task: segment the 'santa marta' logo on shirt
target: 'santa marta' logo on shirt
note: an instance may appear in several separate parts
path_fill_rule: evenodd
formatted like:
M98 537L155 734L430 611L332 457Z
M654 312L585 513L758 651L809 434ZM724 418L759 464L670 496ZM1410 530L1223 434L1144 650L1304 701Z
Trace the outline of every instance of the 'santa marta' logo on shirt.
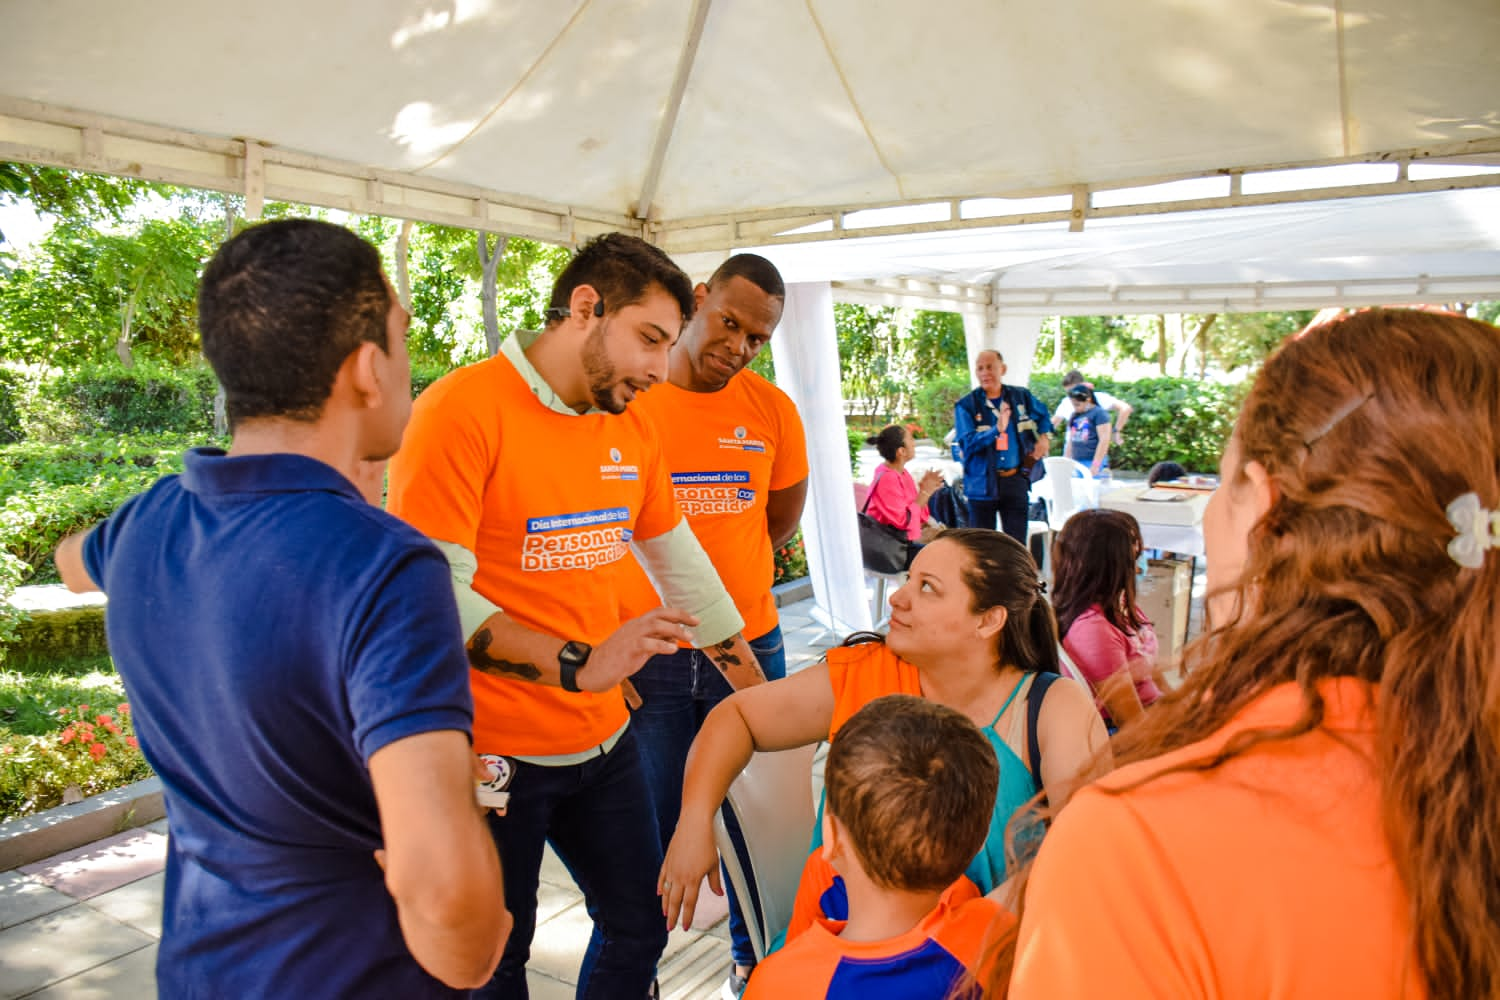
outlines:
M634 464L622 464L622 451L617 447L611 447L608 452L609 464L600 465L601 480L616 480L627 481L639 479L639 473L638 466Z
M719 437L717 441L720 449L764 453L766 449L765 441L750 438L748 430L743 424L732 428L732 437Z

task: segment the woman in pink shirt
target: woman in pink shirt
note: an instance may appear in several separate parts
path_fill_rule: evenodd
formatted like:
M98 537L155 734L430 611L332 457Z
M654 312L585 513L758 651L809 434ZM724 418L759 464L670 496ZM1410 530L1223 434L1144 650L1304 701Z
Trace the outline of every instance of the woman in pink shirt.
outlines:
M915 442L910 429L900 425L892 425L883 429L874 439L877 451L884 460L873 477L864 511L873 519L906 532L910 543L907 555L907 566L922 547L919 543L925 525L931 520L927 505L932 495L944 484L941 474L934 470L924 473L920 486L904 468L915 454Z
M1081 510L1070 516L1054 542L1054 601L1064 648L1092 687L1105 718L1115 726L1123 725L1137 716L1163 693L1157 682L1157 641L1153 626L1136 605L1136 576L1144 557L1137 521L1127 513L1105 509Z

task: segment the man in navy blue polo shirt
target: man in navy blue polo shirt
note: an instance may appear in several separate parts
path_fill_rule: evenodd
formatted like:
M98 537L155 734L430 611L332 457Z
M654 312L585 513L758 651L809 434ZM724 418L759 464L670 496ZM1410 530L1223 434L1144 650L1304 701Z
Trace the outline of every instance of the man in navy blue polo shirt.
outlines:
M164 782L170 830L157 980L162 997L448 997L490 978L510 928L496 851L475 803L468 671L446 560L421 534L364 501L355 485L365 464L387 459L399 446L411 406L405 311L394 298L374 247L338 226L303 219L253 226L223 245L205 270L198 303L203 349L225 390L234 443L228 453L205 447L187 453L184 474L165 478L87 533L65 539L56 556L62 578L74 591L102 589L109 594L108 640L132 704L142 750Z

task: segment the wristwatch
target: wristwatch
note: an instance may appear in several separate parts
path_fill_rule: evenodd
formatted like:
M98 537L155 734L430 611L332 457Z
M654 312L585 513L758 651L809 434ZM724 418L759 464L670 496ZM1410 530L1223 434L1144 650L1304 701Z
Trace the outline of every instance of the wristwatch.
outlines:
M587 663L593 648L587 643L575 640L566 642L559 652L558 657L560 673L560 685L564 690L577 693L581 690L577 683L577 672Z

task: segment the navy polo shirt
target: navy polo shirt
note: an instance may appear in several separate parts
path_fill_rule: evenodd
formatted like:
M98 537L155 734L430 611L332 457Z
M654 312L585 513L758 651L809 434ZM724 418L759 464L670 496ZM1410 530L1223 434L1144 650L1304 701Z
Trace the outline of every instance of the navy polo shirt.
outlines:
M214 448L188 452L184 470L130 500L88 535L83 552L88 575L109 595L106 634L129 697L142 750L165 784L170 827L158 983L162 997L373 996L457 996L418 966L402 939L394 905L371 853L383 843L367 761L376 750L403 737L436 730L471 731L472 701L447 562L431 543L405 524L366 503L352 484L331 467L303 455L228 456Z

